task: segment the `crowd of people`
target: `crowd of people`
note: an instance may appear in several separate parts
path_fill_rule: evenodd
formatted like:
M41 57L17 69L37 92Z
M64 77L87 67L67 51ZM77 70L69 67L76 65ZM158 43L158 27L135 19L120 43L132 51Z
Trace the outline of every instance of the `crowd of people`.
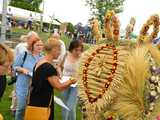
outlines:
M0 50L1 54L0 61L0 99L3 99L3 94L4 94L7 82L6 77L8 75L14 77L14 82L11 80L11 84L15 82L12 93L12 99L11 110L16 120L24 120L26 117L25 113L27 106L44 107L50 107L51 111L50 113L49 120L54 120L54 89L61 91L63 101L69 109L70 111L62 108L62 116L63 120L76 120L77 91L76 85L76 81L72 77L75 73L78 67L78 63L81 55L83 51L83 44L78 40L71 40L68 51L63 41L64 40L60 40L60 36L58 33L54 33L47 41L48 42L44 43L36 32L31 31L26 35L24 35L20 38L22 42L15 47L14 52L12 50L2 43L0 43Z

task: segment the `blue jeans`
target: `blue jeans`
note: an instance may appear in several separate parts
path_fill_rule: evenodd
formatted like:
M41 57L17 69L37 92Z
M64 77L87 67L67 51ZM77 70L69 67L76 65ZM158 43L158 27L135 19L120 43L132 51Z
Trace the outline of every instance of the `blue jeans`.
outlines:
M62 108L62 120L76 120L76 111L77 97L77 88L75 87L70 87L63 92L62 93L63 101L65 104L70 110L71 111L65 110L67 109Z
M17 106L16 111L15 120L23 120L24 119L24 115L26 104L27 96L23 95L16 95L17 99Z

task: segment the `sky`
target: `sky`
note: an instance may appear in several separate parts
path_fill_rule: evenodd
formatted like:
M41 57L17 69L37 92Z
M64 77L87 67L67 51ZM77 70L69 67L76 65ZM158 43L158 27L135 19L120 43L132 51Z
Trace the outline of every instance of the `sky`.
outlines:
M123 28L124 29L129 22L129 21L132 16L136 18L135 32L138 33L139 33L140 30L142 26L146 21L152 14L159 14L160 16L160 0L126 0L126 2L124 4L124 9L123 14L122 12L119 16L121 23L121 28Z
M89 6L84 5L86 4L85 0L44 0L45 2L45 16L51 16L53 15L61 21L64 22L68 21L74 23L72 24L76 24L79 22L83 23L83 25L85 25L90 17L91 12L90 11ZM136 18L136 21L135 32L138 33L143 24L147 19L151 15L156 13L160 14L160 0L126 0L124 4L124 9L123 13L119 14L119 18L121 23L121 29L124 29L127 25L128 24L131 17L132 16ZM1 9L2 1L2 0L0 0L0 7Z
M90 11L89 7L85 6L85 0L45 0L45 14L55 15L55 17L59 19L61 21L68 21L74 23L72 24L77 24L78 22L87 23L88 19L90 16Z
M85 0L45 0L45 14L54 14L55 16L56 17L62 21L69 21L75 24L79 22L82 22L84 26L85 25L90 17L91 12L90 11L89 6L84 5L86 4ZM129 21L132 16L136 18L135 32L138 33L144 22L148 19L150 15L155 14L155 13L160 14L160 0L126 0L124 4L124 12L118 15L121 23L121 29L125 29L125 28L129 22Z

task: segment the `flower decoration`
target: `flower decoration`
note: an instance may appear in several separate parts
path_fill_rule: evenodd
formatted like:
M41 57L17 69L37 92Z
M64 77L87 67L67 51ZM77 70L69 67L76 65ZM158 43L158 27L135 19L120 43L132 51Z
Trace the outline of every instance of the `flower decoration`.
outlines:
M79 91L78 95L81 101L83 114L85 116L85 120L100 120L102 116L107 120L113 120L119 118L125 118L129 120L137 120L144 119L148 120L152 117L155 119L157 115L157 110L159 112L157 105L158 101L160 97L160 68L156 62L160 58L158 55L154 57L151 53L151 49L148 44L145 46L137 48L131 52L128 49L125 44L118 43L115 44L113 41L119 41L120 27L119 21L118 19L113 11L108 11L105 16L105 20L104 21L106 37L110 40L113 40L111 44L102 44L96 45L91 49L87 51L83 54L77 76L78 83L77 88L78 86ZM143 26L138 38L139 42L143 43L152 41L158 35L159 29L159 18L157 15L153 15ZM93 23L93 31L96 36L97 40L101 38L98 22L96 19ZM117 114L110 111L102 115L110 105L114 109ZM153 32L149 35L148 33L149 29L153 24ZM159 120L159 115L156 119ZM133 31L133 28L130 30Z
M146 110L147 112L146 117L149 113L150 115L156 106L155 105L157 100L159 99L160 95L160 83L159 85L160 81L160 77L159 79L160 75L159 77L160 72L160 68L159 68L154 60L150 54L149 56L149 61L150 65L151 77L150 75L148 86L149 86L147 92L149 93L147 97L146 95L146 98L149 104L149 106L148 110Z
M114 11L108 11L105 16L104 22L105 26L105 29L106 35L108 39L118 41L119 39L120 30L120 26L118 18L116 16Z
M99 114L102 114L104 109L113 102L113 97L117 97L115 95L114 89L118 86L116 85L123 79L122 74L118 74L121 73L124 69L124 64L128 54L128 51L124 51L126 50L125 44L124 44L120 47L117 48L114 44L99 44L94 47L85 53L81 59L81 64L78 71L79 72L77 77L78 83L79 92L78 95L81 100L84 104L83 103L83 108L85 108L84 114L88 117L85 119L89 119L91 120L96 118L98 119Z
M99 24L97 19L94 19L91 23L93 33L97 42L98 41L102 38L100 31Z
M157 37L159 30L159 16L158 15L154 15L150 17L148 21L147 19L147 21L143 26L140 32L139 39L138 37L139 42L149 42L150 40L150 42ZM148 31L151 25L153 25L153 32L149 35L148 36Z
M113 10L111 10L107 12L106 13L105 17L106 16L105 18L107 19L111 19L112 16L116 14L115 13Z
M85 91L88 97L90 103L96 102L98 99L102 97L105 92L109 87L113 79L117 66L117 58L118 60L117 56L118 52L115 47L116 46L106 45L105 46L101 46L101 47L96 49L95 52L91 53L92 57L91 55L85 63L84 62L83 76L83 80L82 78L84 86L86 89L86 91ZM96 58L98 54L102 51L104 50L102 49L107 49L105 48L110 49L111 49L111 50L113 54L112 63L110 63L112 67L110 68L110 72L108 73L111 73L107 76L106 77L106 81L104 81L104 86L100 93L99 92L96 96L92 97L92 92L90 92L90 90L88 86L88 72L91 62L93 66L94 62L93 60L95 60L94 58ZM96 59L95 63L94 67L95 66L95 74L99 79L102 70L104 66L105 58L105 56L99 56L98 59Z
M117 113L112 111L108 111L104 113L105 120L116 120L118 117Z

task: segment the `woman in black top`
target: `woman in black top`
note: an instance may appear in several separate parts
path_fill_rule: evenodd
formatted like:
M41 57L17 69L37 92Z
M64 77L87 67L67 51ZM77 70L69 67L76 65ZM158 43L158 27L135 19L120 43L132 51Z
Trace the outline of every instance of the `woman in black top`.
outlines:
M51 99L52 101L51 108L51 112L49 120L53 120L54 118L54 102L52 96L53 92L53 88L57 89L58 90L64 90L70 86L70 85L75 83L77 81L72 80L68 80L68 81L64 83L60 83L59 79L60 79L56 69L52 66L52 63L53 59L57 59L60 53L60 47L61 43L57 40L52 40L54 39L50 38L45 46L46 56L41 60L37 63L34 69L32 81L31 92L30 94L29 105L34 106L44 107L48 107Z
M6 75L8 72L11 66L13 59L13 54L11 50L9 49L11 48L9 48L5 45L1 43L0 44L0 99L1 99L5 90L6 86Z

